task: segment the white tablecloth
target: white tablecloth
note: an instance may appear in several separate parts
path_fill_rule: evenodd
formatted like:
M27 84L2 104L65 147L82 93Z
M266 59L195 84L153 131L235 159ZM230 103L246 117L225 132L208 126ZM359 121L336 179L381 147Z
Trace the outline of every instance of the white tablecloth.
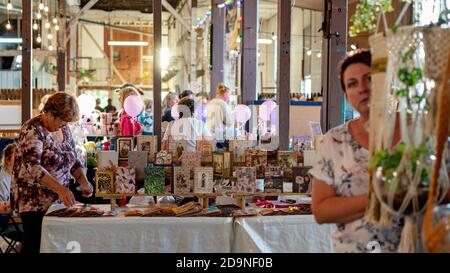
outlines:
M292 216L279 216L251 217L237 218L234 222L234 242L232 248L232 252L250 252L277 253L320 252L332 252L333 250L331 239L332 225L318 225L312 215L294 215Z
M233 218L196 217L192 218L162 217L123 217L89 218L76 218L44 217L42 229L41 248L41 253L64 253L74 249L74 244L79 244L81 253L148 253L189 252L193 253L212 252L231 252Z

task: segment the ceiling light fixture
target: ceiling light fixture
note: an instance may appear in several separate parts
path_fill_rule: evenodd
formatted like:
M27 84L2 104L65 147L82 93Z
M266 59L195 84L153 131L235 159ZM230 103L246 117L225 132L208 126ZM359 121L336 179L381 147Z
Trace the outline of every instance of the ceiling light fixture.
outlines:
M148 42L144 41L108 41L108 45L113 46L148 46Z

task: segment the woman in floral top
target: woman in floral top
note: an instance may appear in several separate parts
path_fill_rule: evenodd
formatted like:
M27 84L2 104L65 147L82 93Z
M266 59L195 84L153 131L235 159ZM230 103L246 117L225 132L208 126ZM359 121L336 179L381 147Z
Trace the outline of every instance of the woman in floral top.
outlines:
M41 228L44 215L53 202L60 200L67 206L75 205L75 199L68 187L72 176L80 183L84 197L92 194L92 186L86 178L76 155L75 146L72 136L66 123L78 120L79 110L75 97L63 92L58 92L50 97L46 103L42 114L27 121L22 127L15 155L14 172L13 196L13 207L19 211L24 229L24 243L21 251L25 253L38 253L40 246Z
M364 215L368 202L369 176L367 168L368 156L368 141L369 135L364 124L369 120L369 101L371 93L371 73L370 69L371 61L370 51L365 50L350 53L341 66L340 79L346 98L352 107L359 113L360 117L330 130L324 137L319 146L319 162L310 172L314 177L312 195L312 211L318 223L337 223L337 228L332 237L334 247L336 252L368 252L372 250L373 245L380 244L380 252L395 252L399 243L401 230L401 219L393 219L390 227L384 228L365 221ZM399 140L398 129L393 140Z

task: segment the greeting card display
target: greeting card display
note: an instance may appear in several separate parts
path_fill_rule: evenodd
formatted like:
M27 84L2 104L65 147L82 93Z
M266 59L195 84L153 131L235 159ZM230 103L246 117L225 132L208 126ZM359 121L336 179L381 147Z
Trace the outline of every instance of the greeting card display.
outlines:
M213 188L214 184L213 179L213 168L211 167L201 167L199 168L195 168L194 181L194 192L197 193L213 193Z
M129 154L129 152L133 150L134 144L134 138L132 137L118 137L117 140L117 152L119 153L118 160L128 160Z
M136 179L140 180L144 180L145 178L145 169L147 165L148 153L149 152L143 151L131 151L129 154L128 162L128 166L136 169Z
M220 194L223 193L232 192L236 192L236 182L234 179L230 178L220 178L215 180L214 181L214 188L215 192Z
M115 192L118 193L129 194L133 194L136 192L136 188L135 169L133 168L128 168L118 167L115 174L116 187Z
M254 167L256 168L256 172L257 178L264 178L264 170L267 165L267 152L262 150L250 149L252 150L246 150L245 155L245 159L246 157L245 163L247 167Z
M157 153L156 156L155 164L158 165L171 165L172 163L172 154L166 151L161 151Z
M226 152L214 152L213 155L213 160L214 176L218 177L229 178L231 177L231 152L230 152L224 151Z
M196 150L201 153L201 162L205 164L212 163L212 154L215 150L215 142L213 139L212 141L206 140L197 140L196 145Z
M191 193L193 189L193 180L191 180L190 175L191 171L189 168L181 167L174 167L174 193L177 194L184 194Z
M111 164L112 162L113 166L118 166L118 152L116 151L98 151L97 154L97 166L99 169L106 168L112 168Z
M114 173L112 170L106 169L97 169L95 177L96 187L96 195L101 194L109 194L114 193Z
M256 168L254 167L237 167L236 169L235 167L236 184L237 192L244 193L255 193L256 191Z
M294 167L293 170L294 181L293 186L293 192L300 193L307 193L311 192L311 188L312 176L308 173L309 171L312 167Z
M186 151L182 154L181 159L181 166L187 168L192 169L192 170L197 167L201 167L201 154L198 152L188 152Z
M148 153L148 162L154 163L157 151L157 136L138 136L137 139L137 150L140 151L147 151Z
M278 163L281 167L283 171L284 176L285 176L290 179L294 179L293 178L292 168L297 166L297 154L296 152L284 151L278 151Z
M164 167L156 166L149 164L146 169L146 177L144 185L146 195L147 194L164 194L165 192L165 174Z

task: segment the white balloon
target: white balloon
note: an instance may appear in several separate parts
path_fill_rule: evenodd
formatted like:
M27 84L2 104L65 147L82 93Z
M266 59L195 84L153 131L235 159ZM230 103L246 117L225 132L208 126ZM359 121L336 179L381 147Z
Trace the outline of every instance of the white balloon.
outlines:
M91 114L95 109L96 104L95 97L89 94L82 94L78 97L78 101L79 109L81 114L86 115Z

